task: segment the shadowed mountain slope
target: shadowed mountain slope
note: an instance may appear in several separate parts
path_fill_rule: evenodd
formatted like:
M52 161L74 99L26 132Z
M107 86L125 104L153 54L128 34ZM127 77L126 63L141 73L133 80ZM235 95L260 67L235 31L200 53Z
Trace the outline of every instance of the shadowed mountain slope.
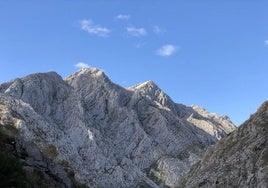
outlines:
M192 167L191 170L180 184L180 187L245 187L254 188L252 187L264 188L268 187L268 109L268 101L265 101L255 114L251 115L251 117L235 131L225 138L221 140L215 145L209 148L206 152L202 160Z

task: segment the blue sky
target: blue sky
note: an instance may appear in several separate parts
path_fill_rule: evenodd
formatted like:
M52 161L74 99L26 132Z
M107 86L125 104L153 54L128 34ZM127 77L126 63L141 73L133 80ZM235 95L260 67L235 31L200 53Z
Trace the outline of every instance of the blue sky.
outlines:
M130 1L122 0L48 0L44 1L38 0L0 0L0 83L32 73L52 71L56 71L64 78L84 66L96 67L105 71L112 81L125 87L149 80L153 80L162 89L176 102L188 105L194 104L205 107L208 111L227 115L238 125L248 118L268 96L267 72L268 68L268 0L173 0Z

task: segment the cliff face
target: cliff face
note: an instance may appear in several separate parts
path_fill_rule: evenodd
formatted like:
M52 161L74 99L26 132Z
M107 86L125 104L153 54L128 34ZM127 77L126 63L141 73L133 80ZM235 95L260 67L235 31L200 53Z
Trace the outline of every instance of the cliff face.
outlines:
M140 84L127 89L121 87L111 82L104 73L96 69L83 69L75 73L64 80L54 72L35 74L0 85L0 103L4 105L9 114L14 120L12 126L16 128L24 139L37 145L41 151L49 154L51 159L58 163L65 161L74 170L76 179L91 186L110 187L130 187L145 186L154 187L169 186L174 187L187 172L192 164L199 160L207 147L225 136L236 128L227 117L209 113L202 108L194 106L190 107L175 103L159 88L151 81Z
M268 100L262 104L262 106L247 121L236 130L228 136L220 141L214 146L209 148L206 152L202 160L192 167L191 170L185 178L180 184L181 187L255 187L265 188L268 187L268 111Z
M45 148L42 152L39 147L31 141L27 141L21 136L19 131L15 126L19 120L12 115L10 110L8 110L2 101L0 104L0 149L1 147L0 156L0 187L18 187L22 188L31 187L54 187L65 188L78 187L82 185L75 181L74 176L73 170L69 168L66 161L60 161L60 165L56 163L50 158L55 151L50 147Z

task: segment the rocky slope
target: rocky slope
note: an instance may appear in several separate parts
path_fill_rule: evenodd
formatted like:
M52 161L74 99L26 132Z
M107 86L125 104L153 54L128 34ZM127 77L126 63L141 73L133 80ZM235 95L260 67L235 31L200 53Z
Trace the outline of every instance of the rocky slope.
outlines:
M9 111L4 104L5 103L0 103L0 173L0 187L18 187L22 188L39 187L45 188L47 187L54 188L52 187L63 188L79 187L83 186L74 180L74 173L62 160L60 164L55 163L52 159L48 158L52 155L53 150L49 147L42 151L31 141L27 141L21 136L19 132L14 126L18 119L13 118Z
M4 105L14 121L12 126L16 128L24 139L37 145L41 151L48 153L53 160L58 163L65 162L75 173L75 178L80 181L92 186L107 187L138 187L145 186L152 187L175 186L188 171L191 165L198 161L207 147L225 136L236 128L227 117L209 113L202 108L194 106L190 107L175 103L160 89L151 81L140 84L127 89L121 87L111 82L103 72L97 69L91 68L78 71L64 80L54 72L35 74L0 85L0 103Z
M179 187L231 187L268 188L268 108L268 101L265 101L255 114L250 117L247 121L236 130L228 136L220 141L214 146L209 148L205 154L203 159L191 168L191 170Z

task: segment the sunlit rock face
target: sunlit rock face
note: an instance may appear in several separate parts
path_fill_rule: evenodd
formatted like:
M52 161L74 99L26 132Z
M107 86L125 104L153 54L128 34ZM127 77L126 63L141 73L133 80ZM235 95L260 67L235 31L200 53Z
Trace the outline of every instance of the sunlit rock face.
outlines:
M74 171L76 179L93 187L137 187L141 186L156 187L162 187L167 186L174 187L189 170L191 165L200 159L206 148L236 129L235 125L227 117L207 112L203 108L195 106L190 107L175 103L154 83L150 81L125 89L111 82L109 78L100 70L93 68L79 70L65 79L53 72L35 74L0 85L0 102L6 105L9 115L16 119L15 125L24 139L35 143L41 151L50 146L54 146L58 154L52 158L55 162L66 161Z
M202 160L192 167L190 171L184 179L184 180L178 183L179 187L233 187L245 187L254 188L252 187L264 188L268 187L268 140L267 142L268 134L268 101L265 101L255 114L251 115L251 117L236 130L213 146L207 150Z

